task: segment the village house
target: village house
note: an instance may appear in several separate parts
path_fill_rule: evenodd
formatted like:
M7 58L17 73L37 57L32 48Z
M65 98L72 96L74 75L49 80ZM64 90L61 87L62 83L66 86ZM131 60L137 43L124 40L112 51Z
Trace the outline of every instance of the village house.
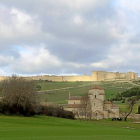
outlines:
M86 100L82 97L84 96L70 96L69 94L68 102L68 106L67 104L66 110L71 111L75 114L76 117L84 118L85 116L88 117L96 119L111 118L115 117L118 118L120 116L119 111L120 110L118 106L109 101L106 100L105 89L99 86L94 86L89 89L88 98L89 101L84 101L82 100ZM90 108L89 106L88 104L90 104ZM84 103L86 102L86 104Z

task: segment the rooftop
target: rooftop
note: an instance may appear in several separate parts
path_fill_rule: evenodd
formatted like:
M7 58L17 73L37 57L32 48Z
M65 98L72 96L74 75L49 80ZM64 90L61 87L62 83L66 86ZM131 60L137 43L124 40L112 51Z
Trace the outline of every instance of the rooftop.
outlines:
M106 104L112 104L112 102L108 101L103 102Z
M67 99L69 100L81 100L82 98L82 96L72 96Z
M82 108L85 107L81 104L68 104L66 108Z
M94 89L105 90L105 89L99 86L96 85L88 89L90 90Z
M116 104L112 104L111 108L119 108Z

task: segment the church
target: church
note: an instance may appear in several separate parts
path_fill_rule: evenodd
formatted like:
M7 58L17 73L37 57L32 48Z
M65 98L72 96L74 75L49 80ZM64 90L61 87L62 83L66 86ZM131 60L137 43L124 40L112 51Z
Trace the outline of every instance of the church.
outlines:
M89 117L95 119L112 118L114 117L117 118L120 116L119 113L120 108L116 105L111 102L106 100L105 89L99 86L94 86L89 89L88 97L88 101L87 101L82 97L84 96L70 96L69 94L68 102L68 106L67 104L66 110L71 111L74 113L76 118L87 118ZM85 103L86 101L86 105Z

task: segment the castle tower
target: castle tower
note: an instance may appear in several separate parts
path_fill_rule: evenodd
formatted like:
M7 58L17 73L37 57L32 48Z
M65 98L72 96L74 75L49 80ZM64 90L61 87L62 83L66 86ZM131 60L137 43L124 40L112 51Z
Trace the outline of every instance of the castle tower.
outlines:
M97 76L98 78L97 74L97 71L92 71L91 80L92 81L97 81Z

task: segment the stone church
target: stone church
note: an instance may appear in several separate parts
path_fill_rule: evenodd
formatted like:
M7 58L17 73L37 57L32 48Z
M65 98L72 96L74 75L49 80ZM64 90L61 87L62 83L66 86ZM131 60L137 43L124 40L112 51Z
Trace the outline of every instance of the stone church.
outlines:
M90 111L90 118L99 119L107 118L111 118L115 117L118 118L119 116L119 110L120 110L118 106L109 101L106 101L105 89L99 86L94 86L89 89L88 98L88 99L90 103L90 109L91 110L85 109L85 107L82 102L83 98L82 96L70 96L69 94L68 102L68 106L67 104L66 110L71 111L75 114L75 117L79 117L81 118L87 116L87 118ZM86 110L86 114L84 111Z

